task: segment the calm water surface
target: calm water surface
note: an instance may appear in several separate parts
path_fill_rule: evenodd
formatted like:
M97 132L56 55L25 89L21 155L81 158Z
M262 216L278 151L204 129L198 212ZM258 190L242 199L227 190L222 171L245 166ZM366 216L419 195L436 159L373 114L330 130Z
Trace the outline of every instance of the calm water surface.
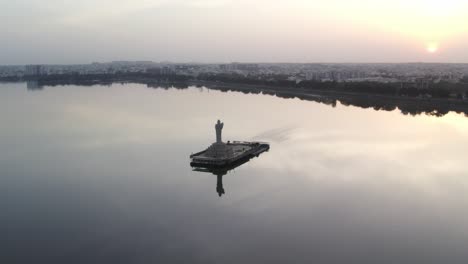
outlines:
M426 116L404 116L397 111L383 112L339 105L335 107L296 99L282 99L266 95L249 95L195 88L180 90L153 89L136 84L84 87L74 86L48 87L40 91L28 91L25 84L0 84L0 263L465 263L468 259L468 118L452 113L441 118ZM271 150L223 176L225 195L220 198L216 191L217 177L211 174L191 171L188 155L206 147L215 140L214 123L218 118L225 122L223 136L224 140L258 140L271 142Z

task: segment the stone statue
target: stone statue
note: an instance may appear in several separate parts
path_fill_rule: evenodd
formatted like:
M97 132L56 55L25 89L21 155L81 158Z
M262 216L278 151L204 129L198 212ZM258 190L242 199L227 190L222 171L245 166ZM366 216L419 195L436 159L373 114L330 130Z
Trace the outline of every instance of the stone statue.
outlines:
M216 134L216 143L222 143L222 131L224 124L219 121L221 120L218 120L216 126L215 124Z

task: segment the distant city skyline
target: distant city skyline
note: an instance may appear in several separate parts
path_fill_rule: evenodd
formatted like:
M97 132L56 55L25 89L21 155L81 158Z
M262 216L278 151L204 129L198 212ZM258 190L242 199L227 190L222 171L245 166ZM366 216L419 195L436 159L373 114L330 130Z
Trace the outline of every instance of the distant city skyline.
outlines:
M468 3L460 0L416 0L412 1L394 0L343 0L317 1L295 0L284 1L278 0L169 0L84 0L80 1L64 0L24 0L10 1L0 0L2 7L0 11L0 29L2 33L2 44L0 50L0 65L50 64L83 64L87 63L125 60L132 61L157 61L215 63L246 62L335 63L365 63L436 62L459 63L468 62L468 21Z

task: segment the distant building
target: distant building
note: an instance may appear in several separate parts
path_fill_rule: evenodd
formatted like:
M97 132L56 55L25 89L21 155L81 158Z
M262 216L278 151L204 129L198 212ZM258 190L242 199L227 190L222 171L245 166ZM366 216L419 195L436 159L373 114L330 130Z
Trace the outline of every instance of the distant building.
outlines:
M250 64L240 63L238 64L234 64L238 70L249 72L254 72L259 70L259 68L258 64Z
M220 70L225 72L238 71L242 71L251 73L252 72L256 72L259 70L259 66L258 64L244 63L233 63L229 64L223 64L219 65Z
M44 75L47 73L42 65L28 65L26 66L25 67L25 75L28 76L39 76Z
M154 68L150 68L146 70L147 73L159 75L174 75L176 73L174 69L170 67L156 67Z

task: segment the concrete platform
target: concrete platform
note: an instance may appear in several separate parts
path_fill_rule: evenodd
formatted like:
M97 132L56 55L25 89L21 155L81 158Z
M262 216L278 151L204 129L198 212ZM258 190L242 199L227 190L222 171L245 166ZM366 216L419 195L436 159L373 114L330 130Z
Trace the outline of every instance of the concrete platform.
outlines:
M192 167L224 167L235 164L235 163L244 161L259 155L263 152L268 151L270 147L268 143L258 142L245 142L237 141L225 143L222 140L222 131L224 124L219 119L215 125L216 135L216 142L206 149L206 150L190 155Z
M270 147L269 144L261 142L233 142L222 145L215 143L207 149L203 151L194 154L190 156L191 160L191 167L223 167L236 164L234 163L245 161L257 156L264 152L269 150ZM230 153L225 155L216 155L220 153ZM221 151L217 151L212 149L222 149Z

